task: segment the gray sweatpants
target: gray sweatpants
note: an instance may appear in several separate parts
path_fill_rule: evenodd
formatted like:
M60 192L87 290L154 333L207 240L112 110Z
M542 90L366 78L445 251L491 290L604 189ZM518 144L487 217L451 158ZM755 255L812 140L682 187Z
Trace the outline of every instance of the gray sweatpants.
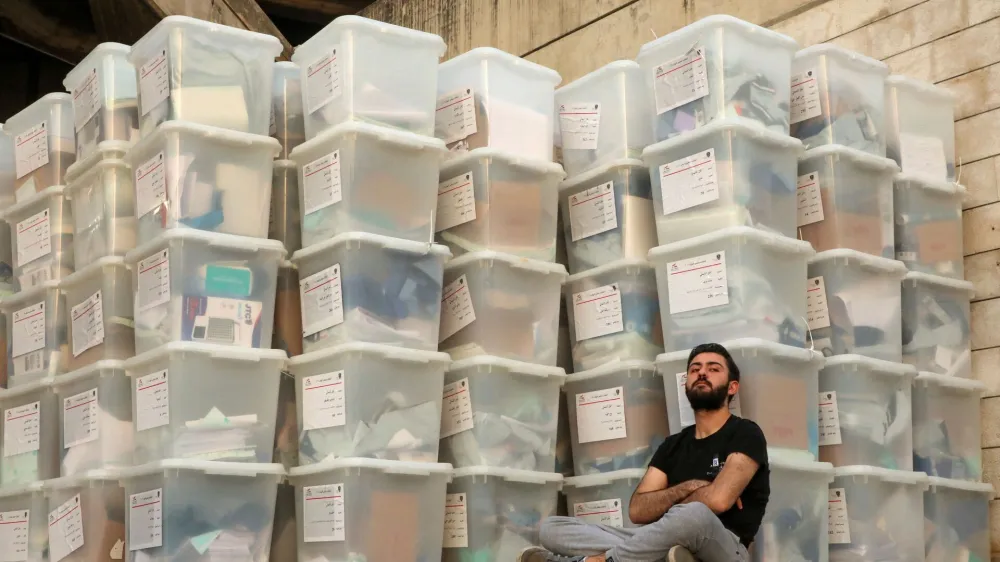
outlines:
M557 554L575 556L580 555L589 556L606 554L616 562L653 562L665 559L670 548L680 545L688 549L702 562L747 562L748 556L747 551L735 534L725 528L717 516L702 503L695 502L673 506L660 520L647 525L630 529L591 524L574 517L550 517L542 521L540 529L540 541L543 547Z

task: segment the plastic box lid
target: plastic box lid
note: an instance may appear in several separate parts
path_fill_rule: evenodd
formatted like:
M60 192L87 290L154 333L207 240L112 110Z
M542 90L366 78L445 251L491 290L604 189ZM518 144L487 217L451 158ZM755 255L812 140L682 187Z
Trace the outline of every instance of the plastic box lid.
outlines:
M560 191L570 190L582 185L592 182L593 180L618 168L641 168L643 172L648 173L648 167L642 160L625 158L613 161L599 167L571 177L560 184Z
M795 60L811 57L828 56L839 59L841 61L864 71L871 72L876 72L884 76L889 76L889 70L888 65L878 60L861 54L832 44L825 43L811 46L798 51L795 55Z
M296 63L301 50L306 51L323 43L326 35L338 31L342 28L347 29L358 29L374 34L382 34L420 43L430 46L439 46L439 57L445 53L446 45L443 39L437 35L354 15L346 15L338 17L302 44L295 48L295 52L291 59Z
M51 280L42 283L30 289L22 291L0 299L0 308L4 311L13 311L28 301L37 299L48 290L58 290L60 287L60 281L56 280Z
M281 242L276 240L262 239L206 231L190 228L173 228L165 231L156 238L126 253L125 260L129 265L134 264L175 240L197 242L228 250L247 251L262 251L280 254L280 259L284 259L287 252Z
M558 175L560 182L566 175L561 165L552 162L526 158L491 147L482 147L467 152L457 157L450 159L441 166L441 174L444 175L455 172L460 168L465 168L475 161L488 158L500 161L514 168L518 168L539 174L552 175Z
M834 468L831 463L806 460L797 455L788 453L781 450L768 449L768 462L769 466L785 470L800 472L816 473L828 477L828 482L832 482L834 475Z
M931 190L939 192L943 194L964 197L967 191L965 187L952 182L927 180L927 177L901 173L896 175L892 178L895 184L903 184L909 187L915 187L921 189Z
M60 288L63 289L77 285L86 280L105 267L116 267L127 268L124 257L118 256L105 256L87 265L83 268L77 270L60 281Z
M658 142L645 148L642 153L643 160L648 160L683 146L688 146L711 136L727 132L739 133L756 141L779 149L801 153L803 149L802 141L761 127L752 120L741 117L728 117L721 119L715 120L704 126L669 139Z
M714 232L687 239L682 241L656 247L650 250L648 254L649 260L653 262L665 260L667 255L672 253L681 252L708 244L720 242L729 238L743 237L780 252L797 254L811 257L815 252L809 243L749 227L741 226L721 229Z
M443 463L431 463L396 461L390 460L367 458L340 458L300 467L292 468L289 474L292 478L323 474L343 469L356 468L363 468L390 474L397 474L423 476L428 476L434 474L443 474L448 476L450 480L453 469L451 464Z
M560 484L560 489L564 481L563 475L557 473L543 472L539 472L502 467L484 466L474 466L470 467L453 469L452 476L453 479L481 476L500 478L507 481L532 484L545 484L556 483Z
M238 49L240 42L252 42L263 48L270 48L272 58L277 57L282 51L282 44L278 39L270 35L236 28L185 16L173 15L164 18L134 44L129 55L129 60L134 64L137 58L147 52L159 47L164 42L170 30L177 28L186 28L215 36L221 42L225 40L235 41L234 49Z
M357 121L346 121L322 132L316 136L296 146L289 155L293 159L300 154L310 152L341 137L353 134L373 138L377 141L395 145L400 148L415 150L432 150L438 152L442 158L448 152L445 143L441 140L434 137L423 136L412 132L377 126L369 123Z
M125 164L123 156L127 153L131 146L130 142L118 140L106 140L99 143L94 151L84 159L76 161L67 168L64 180L68 187L73 185L77 179L81 177L104 161L109 160ZM121 153L121 156L114 158L108 155L111 153Z
M167 356L172 353L193 353L210 356L211 358L259 363L263 361L278 361L283 363L288 359L285 352L279 349L247 348L231 346L221 346L196 342L176 341L168 343L124 361L124 366L127 371L134 371L143 366Z
M561 87L556 90L556 96L563 94L568 94L575 90L580 89L594 83L601 83L610 79L612 75L619 73L641 73L641 68L639 64L631 60L620 60L614 61L571 82Z
M845 355L837 355L825 358L824 368L854 365L867 368L871 375L882 375L900 377L904 377L912 380L916 376L917 372L915 367L911 365L872 358L864 356L851 354Z
M25 395L52 387L54 383L54 376L48 376L48 377L26 384L7 389L0 389L0 401L8 399L17 398Z
M54 377L51 386L56 388L70 384L91 377L104 371L121 371L124 375L125 363L121 360L101 360L71 372Z
M560 283L568 276L564 265L554 263L528 259L494 251L478 251L464 254L448 262L445 266L445 271L453 270L480 261L497 261L505 263L511 267L545 275L557 275L562 277Z
M823 145L806 151L798 157L800 164L814 159L835 156L849 160L857 166L876 172L897 174L899 170L898 166L893 160L876 156L860 150L841 145Z
M44 486L45 482L41 481L37 481L24 485L8 487L0 487L0 499L6 499L23 495L41 493L44 491Z
M241 148L253 147L258 148L271 148L273 152L272 157L280 151L281 145L277 140L271 137L243 132L192 122L173 120L162 122L150 135L141 139L133 148L135 155L150 149L146 147L162 142L163 137L169 133L184 133L220 144Z
M915 472L889 469L873 466L854 465L834 468L834 477L868 477L887 482L898 483L908 485L921 485L925 490L927 485L928 479L927 475L921 472Z
M634 479L641 479L644 475L647 469L640 469L626 469L603 473L591 474L580 476L568 477L564 479L564 488L583 488L607 485L619 480Z
M479 355L456 361L451 362L447 372L451 373L461 371L466 369L488 367L491 373L495 370L502 371L506 374L521 374L542 377L555 377L564 380L567 376L564 369L559 367L551 367L489 355Z
M322 255L329 255L333 249L351 242L358 242L376 246L387 250L417 255L433 255L437 257L451 258L451 251L445 246L438 244L418 242L381 235L363 232L347 232L335 236L322 242L296 251L290 258L292 262L298 264L303 261Z
M112 483L116 485L123 474L123 470L113 469L95 469L80 474L52 479L42 482L43 488L46 492L57 490L61 490L89 486L95 483Z
M437 363L447 365L450 361L450 357L447 353L418 350L380 344L357 342L352 342L310 352L292 357L288 361L288 367L298 367L310 365L317 362L326 360L350 353L368 353L379 356L379 358L420 364Z
M754 36L755 41L770 43L791 50L798 49L798 43L790 37L750 23L729 15L712 15L699 20L678 30L643 45L639 52L639 57L664 44L676 42L685 43L693 43L696 36L706 32L711 28L720 27L733 29L742 33Z
M621 361L619 360L596 367L596 368L567 375L566 384L576 383L599 378L631 370L649 371L651 375L656 375L655 364L649 361L635 360Z
M636 258L625 258L627 259L617 260L570 276L565 280L564 285L569 285L581 280L608 274L618 270L630 268L640 268L646 270L651 274L655 271L653 264L645 260Z
M10 223L17 221L14 217L22 214L26 209L35 205L40 201L53 197L63 196L65 191L65 186L61 185L54 185L25 199L10 206L5 210L1 212L0 217Z
M213 475L247 477L254 477L260 475L271 475L284 476L286 472L283 465L270 463L249 463L210 461L191 459L168 459L120 470L120 480L126 480L151 475L169 470L180 470L201 472L207 475Z
M948 90L932 84L902 75L893 75L887 77L885 81L887 88L897 88L906 89L920 94L934 97L949 103L953 103L957 97Z
M879 273L890 274L897 276L901 281L907 272L906 266L902 262L849 249L834 249L817 253L809 260L808 264L812 265L839 259L844 259L859 262L863 269L873 270Z
M730 353L735 351L752 350L761 355L795 361L804 362L821 362L825 359L822 354L817 351L785 345L757 338L743 338L739 339L720 342ZM691 349L660 354L655 359L656 366L665 363L686 360L690 354Z
M985 384L977 380L967 379L959 377L921 371L917 375L914 381L915 384L927 386L929 385L946 388L950 390L965 393L982 395L986 390Z
M928 477L928 485L930 490L937 488L945 488L953 490L963 491L977 493L987 495L989 500L993 500L994 489L993 485L988 483L964 481L938 477Z
M107 56L113 56L117 55L123 58L127 57L131 51L131 47L120 43L110 42L106 42L97 45L72 69L67 74L63 81L63 86L68 90L72 90L72 88L95 63L95 59Z
M16 114L8 118L4 125L6 131L13 136L13 131L25 129L34 125L36 120L35 115L42 111L45 106L61 103L72 104L72 98L70 93L50 93L43 96L39 99Z
M274 66L275 70L279 70L290 73L294 72L296 74L296 78L298 77L298 73L300 69L299 65L293 62L289 61L277 61Z
M921 283L935 285L948 289L966 292L971 299L974 293L974 286L971 282L919 272L909 272L904 277L904 282L910 282L914 284L919 284Z
M490 47L478 47L439 64L439 73L446 73L454 67L469 63L474 60L499 64L522 73L533 75L532 78L549 81L553 87L559 84L563 78L554 70L498 49Z

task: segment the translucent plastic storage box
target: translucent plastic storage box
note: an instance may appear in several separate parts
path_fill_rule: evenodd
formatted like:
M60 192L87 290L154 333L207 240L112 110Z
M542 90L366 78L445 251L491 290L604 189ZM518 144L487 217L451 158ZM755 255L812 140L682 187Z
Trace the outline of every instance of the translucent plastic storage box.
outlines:
M121 256L109 256L94 262L68 277L60 284L65 300L65 307L69 314L69 322L62 328L68 328L71 357L68 361L68 370L75 370L100 360L111 359L126 359L135 355L135 339L132 286L132 275Z
M801 143L795 139L759 127L744 118L734 118L715 122L692 133L651 146L643 151L643 160L649 169L658 239L660 244L668 244L716 231L720 228L746 226L795 238L796 180L797 160L801 152Z
M564 479L563 492L566 497L568 514L589 523L606 525L621 528L632 528L640 526L631 522L629 515L630 499L645 473L645 468L633 468L599 474L572 477Z
M287 356L283 351L266 349L252 350L185 342L173 342L125 362L125 371L131 380L132 413L136 428L134 465L172 458L249 462L270 462L272 458L280 376Z
M725 117L742 116L756 121L762 126L784 135L789 134L789 108L792 58L798 46L790 37L748 23L731 16L715 15L703 19L642 46L636 59L646 74L645 81L653 99L654 114L653 124L656 141L666 139Z
M819 375L819 460L838 466L865 465L897 470L913 470L913 443L912 386L916 371L912 366L869 358L858 355L840 355L828 358Z
M444 373L450 360L446 354L373 344L350 343L292 358L287 368L295 378L297 419L299 430L299 466L336 458L361 457L419 462L437 462L441 428L441 407Z
M484 147L489 147L529 159L551 161L554 132L553 115L555 86L562 80L556 71L493 48L481 47L469 51L440 64L438 75L435 135L444 141L452 152L462 152Z
M53 186L44 192L22 201L6 209L2 218L10 225L12 233L13 273L17 290L22 291L34 288L48 281L61 279L73 272L74 262L74 227L71 206L62 186Z
M902 286L902 323L903 361L917 367L918 371L925 371L967 378L972 377L970 338L971 333L970 300L973 294L973 285L969 282L911 272L905 276Z
M274 164L271 196L270 217L268 231L268 238L282 242L289 254L302 248L302 218L299 197L299 171L295 162L288 160L276 160Z
M136 68L140 115L140 130L143 137L150 135L157 126L166 121L186 121L260 135L268 135L273 65L275 57L282 52L281 43L273 36L257 33L183 16L170 16L163 19L133 45L128 61Z
M655 265L666 352L689 349L707 341L720 341L751 337L801 347L806 345L806 299L807 261L814 253L807 243L744 227L727 229L651 250L648 258Z
M107 141L119 141L130 144L137 140L139 135L139 121L136 70L128 60L131 46L116 43L103 43L98 45L79 63L69 72L62 83L72 96L77 159L84 159L95 151L100 143Z
M657 244L649 171L641 160L618 160L607 165L574 177L561 184L559 192L564 239L568 258L560 263L567 263L570 272L576 274L621 259L645 259L649 250Z
M22 486L9 487L5 486L0 490L0 508L6 528L10 530L8 537L13 537L2 546L10 557L27 562L48 562L48 529L47 518L48 514L47 503L43 489L43 482L38 481Z
M802 141L807 149L825 145L840 145L881 157L885 155L886 128L885 121L885 79L890 71L885 63L833 45L821 44L806 48L796 53L792 63L790 114L791 134Z
M928 479L929 486L923 497L925 525L924 536L926 561L944 561L963 556L970 560L990 560L989 502L994 498L994 489L991 483L966 482L932 477Z
M437 241L447 245L456 256L469 252L488 250L502 252L530 259L554 261L557 233L558 185L565 175L559 165L549 162L528 160L489 148L475 150L451 160L442 166L437 196L435 227Z
M492 355L549 366L555 365L557 357L560 288L567 276L563 265L525 259L495 252L472 252L450 261L445 265L439 349L448 353L456 360L476 355Z
M22 201L53 186L65 184L65 174L68 168L76 159L76 152L73 121L73 104L71 94L51 92L7 120L4 124L4 132L13 139L16 177L14 187L17 201Z
M280 61L274 64L271 107L270 136L278 140L281 146L278 156L279 159L287 159L291 151L297 146L305 141L303 101L301 82L300 68L296 64L286 61Z
M71 351L67 330L69 323L65 299L60 290L58 282L50 281L30 290L21 292L0 301L0 309L4 316L7 329L6 358L10 386L15 386L66 372L70 363Z
M284 261L279 265L275 302L275 320L272 338L272 349L283 349L290 357L303 354L302 316L298 268L289 261Z
M768 462L770 474L770 494L761 525L754 540L750 553L750 562L778 562L796 560L810 560L818 562L828 560L828 485L833 481L833 468L830 464L807 461L779 454L769 453Z
M894 75L885 80L886 98L886 120L887 136L886 155L898 163L904 174L920 176L929 181L956 181L955 155L954 112L955 97L949 90L907 77Z
M5 128L3 124L0 124L0 204L6 207L14 203L16 199L15 194L16 164L14 142L13 138Z
M60 472L60 450L59 403L52 386L53 378L47 378L39 381L3 391L0 395L0 408L4 412L0 425L3 433L2 454L0 461L0 481L3 487L14 487L26 485L36 481L57 478Z
M305 127L306 139L312 139L327 129L347 121L363 121L410 131L420 135L433 135L438 63L447 48L440 36L355 16L337 18L296 49L291 60L300 66L304 91Z
M119 482L119 472L112 470L93 470L80 475L49 480L43 483L47 502L49 555L48 560L60 560L64 562L89 562L95 560L115 560L117 555L123 559L128 552L126 545L125 498L124 491Z
M980 437L980 400L985 391L985 386L978 381L922 372L915 379L913 390L913 469L937 477L977 481L981 480L983 473Z
M136 353L143 353L171 341L191 341L241 347L268 348L272 339L277 270L286 253L280 242L218 234L190 229L175 229L126 254L126 260L132 273L135 297Z
M96 147L90 156L74 164L67 174L68 184L64 192L70 203L74 225L73 236L74 261L77 268L82 268L105 256L120 256L136 246L137 240L137 221L135 213L135 193L132 167L123 159L129 145L119 141L105 141Z
M909 270L959 279L964 278L962 200L966 192L965 188L956 184L926 182L911 176L900 175L895 178L894 189L895 243L896 258L904 263Z
M893 212L893 174L899 170L892 161L842 146L826 145L806 151L799 160L797 187L796 191L798 238L810 243L817 252L843 248L889 258L895 258Z
M442 143L436 139L361 123L346 123L327 131L296 148L289 157L299 166L299 203L302 215L302 244L307 247L346 232L366 232L425 243L432 240L440 164L444 151Z

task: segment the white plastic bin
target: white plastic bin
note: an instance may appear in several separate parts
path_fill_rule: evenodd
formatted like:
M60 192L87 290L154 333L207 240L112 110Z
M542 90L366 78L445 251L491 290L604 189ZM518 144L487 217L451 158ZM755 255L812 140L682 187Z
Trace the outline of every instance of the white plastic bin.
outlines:
M893 212L893 174L899 170L891 160L874 156L857 150L835 145L825 145L805 152L799 160L797 186L797 214L798 238L810 243L817 252L843 248L887 258L895 258Z
M14 143L13 137L5 129L3 124L0 124L0 204L6 207L14 203L16 199L15 193L16 165Z
M428 136L433 134L438 62L446 49L444 41L436 35L355 16L337 18L296 49L291 60L300 66L304 91L305 133L307 139L312 139L327 129L346 121L364 121L397 128Z
M130 144L138 140L139 121L136 70L128 60L130 46L117 43L100 43L69 72L62 83L72 96L77 158L84 159L95 151L100 143L107 141L119 141Z
M132 167L123 159L129 145L119 141L105 141L94 148L90 156L74 164L67 174L68 184L64 192L70 203L74 225L73 236L74 262L78 269L106 256L120 256L136 246L137 240L137 221L135 213L135 193Z
M828 485L833 481L833 468L830 464L807 461L780 454L769 453L768 468L770 472L770 493L764 515L750 552L750 562L789 562L793 560L823 562L828 561Z
M970 337L971 333L970 300L973 294L973 283L913 272L905 276L902 286L902 327L903 361L917 367L918 371L933 372L967 378L972 377Z
M664 350L656 282L653 266L644 260L621 260L568 277L563 287L571 341L574 372L592 369L611 362L633 360L652 361Z
M569 375L564 386L567 402L575 475L581 476L630 469L646 468L655 452L669 434L667 408L663 382L656 372L653 363L640 361L609 363L599 368Z
M993 484L966 482L934 477L930 477L928 490L924 494L924 536L926 561L946 561L954 558L985 561L990 559L991 549L990 541L989 504L995 494Z
M761 128L745 118L733 118L714 122L694 132L650 146L643 151L643 160L649 169L652 185L652 194L659 244L668 244L729 227L747 226L795 238L796 182L797 159L801 153L801 143L796 139Z
M366 343L349 343L292 358L287 368L295 378L297 419L299 430L299 465L311 464L334 458L361 457L418 462L437 462L441 425L441 407L444 373L449 361L447 354Z
M846 249L839 249L817 253L808 263L807 318L813 348L827 356L847 354L856 354L899 363L902 359L901 332L901 283L907 272L905 266L900 262Z
M882 62L834 45L820 43L797 52L792 63L790 114L791 134L802 141L807 149L828 145L840 145L881 157L885 156L885 79L889 73L888 66Z
M906 265L909 270L959 279L964 279L962 200L966 192L965 188L957 184L925 182L913 176L900 175L895 177L894 187L895 257Z
M166 460L123 471L123 484L126 498L128 549L127 562L164 562L192 557L202 557L244 560L248 562L267 562L269 553L274 519L277 488L286 471L280 464L225 463L187 460Z
M131 381L132 414L136 429L134 465L173 458L242 462L270 462L272 458L280 376L287 357L283 351L266 349L254 350L185 342L173 342L124 362L125 370Z
M302 215L302 245L308 247L347 232L367 232L424 243L432 241L440 163L445 151L439 140L402 131L397 131L364 123L345 123L329 130L297 147L289 157L299 166L299 203Z
M631 497L645 473L645 468L634 468L599 474L572 477L564 479L563 492L566 497L568 514L585 522L621 528L634 528L640 526L630 521L629 510Z
M742 227L722 230L685 241L655 248L649 252L649 259L655 265L666 352L692 348L701 343L752 337L800 347L806 345L806 301L807 261L814 254L809 244L750 228Z
M118 480L119 472L112 470L93 470L80 475L49 480L43 483L47 504L48 540L49 551L47 560L59 560L63 562L88 562L99 560L108 562L124 558L128 551L126 545L125 498L124 491Z
M792 58L798 47L794 39L726 15L716 15L707 17L642 46L636 59L645 73L646 84L653 98L653 127L656 140L666 139L725 117L738 115L752 119L762 126L784 135L789 134L789 108Z
M930 181L956 181L955 155L954 112L955 97L949 90L907 77L895 75L887 78L885 82L886 96L886 120L887 136L886 155L897 162L905 174L921 176Z
M552 473L555 467L555 453L558 419L559 391L567 376L561 368L540 366L496 357L480 356L452 363L444 378L441 429L440 459L457 467L488 466Z
M438 73L435 136L443 140L452 152L462 152L478 148L489 147L528 159L551 161L554 135L553 115L555 86L562 80L559 74L553 70L494 48L479 47L457 56L441 64Z
M55 186L24 200L4 210L3 218L11 227L11 245L13 257L13 276L17 289L22 291L34 288L48 281L59 280L73 272L75 259L73 251L74 237L74 227L71 206L62 186Z
M986 387L982 382L929 373L920 372L915 380L913 390L913 470L925 472L930 476L963 480L980 481L983 475L982 457L980 437L980 401Z
M569 176L575 176L620 160L638 158L644 148L653 142L652 129L649 122L649 115L652 110L650 97L641 67L631 60L620 60L608 64L556 90L555 101L558 117L557 134L562 150L562 162Z
M77 159L74 134L72 97L65 93L52 93L46 95L4 122L4 131L13 139L14 147L16 179L14 185L17 200L22 201L53 186L65 184L65 174L68 168Z
M280 242L247 238L188 229L174 229L128 253L125 259L132 273L135 298L136 353L143 353L171 341L191 341L242 347L267 348L272 340L277 271L286 253Z
M298 523L300 559L346 561L355 556L373 561L416 560L433 561L441 559L445 516L446 487L451 480L452 467L446 464L430 463L412 463L371 459L340 459L334 461L292 469L290 479L296 487L296 511Z
M129 55L129 61L136 68L139 99L141 136L146 137L161 123L173 120L214 126L257 135L268 135L273 63L282 50L281 44L275 37L183 16L167 16L135 43Z
M435 352L440 322L443 267L451 253L443 246L397 239L371 234L354 232L339 235L327 241L296 252L291 261L298 267L304 343L302 348L306 352L354 341L392 345Z
M474 556L481 560L514 561L525 548L539 544L539 527L542 520L556 514L559 491L562 487L563 477L558 474L491 467L458 468L453 472L452 481L447 487L442 562L460 562Z
M916 371L912 366L869 358L858 355L840 355L827 358L819 377L819 460L831 463L835 466L865 465L897 470L913 470L913 439L912 386Z
M302 248L302 218L299 197L299 171L296 163L289 160L275 160L274 164L271 194L270 219L268 229L268 238L282 242L289 254L293 253Z
M291 151L305 140L303 100L300 71L298 65L288 61L280 61L274 64L271 107L270 136L279 141L281 147L277 159L287 159Z
M567 276L563 265L520 258L495 252L471 252L449 262L445 265L439 349L448 353L456 360L477 355L492 355L549 366L556 365L560 298L560 288Z
M6 361L11 386L37 381L42 378L67 372L70 360L71 351L67 330L69 323L65 299L57 282L51 281L30 290L21 292L0 301L0 309L4 316L7 328L6 341L7 352Z
M0 483L3 487L22 486L36 481L58 478L60 470L60 454L61 434L58 409L60 405L52 387L53 378L48 378L0 392L0 409L4 413L0 423L3 437L0 464Z
M19 487L3 487L0 491L0 511L5 529L9 530L8 541L1 546L7 558L13 558L26 562L48 562L48 531L47 518L48 514L47 503L43 489L43 482L38 481Z
M62 329L67 329L70 349L67 370L76 370L100 360L117 360L126 359L135 355L135 340L132 285L132 275L121 256L109 256L94 262L68 277L60 284L64 297L68 320Z

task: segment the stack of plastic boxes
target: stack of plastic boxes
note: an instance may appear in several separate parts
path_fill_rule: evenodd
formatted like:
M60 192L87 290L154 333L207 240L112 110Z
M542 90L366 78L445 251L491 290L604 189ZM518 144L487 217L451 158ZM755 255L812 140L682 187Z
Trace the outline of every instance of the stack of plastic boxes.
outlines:
M14 186L16 177L14 143L12 138L5 132L2 124L0 124L0 218L6 209L15 204ZM7 297L15 293L16 287L13 275L13 250L11 242L11 226L4 220L0 220L0 299ZM8 377L6 339L7 330L5 316L0 313L0 343L3 347L0 357L0 388L6 388L9 381Z

